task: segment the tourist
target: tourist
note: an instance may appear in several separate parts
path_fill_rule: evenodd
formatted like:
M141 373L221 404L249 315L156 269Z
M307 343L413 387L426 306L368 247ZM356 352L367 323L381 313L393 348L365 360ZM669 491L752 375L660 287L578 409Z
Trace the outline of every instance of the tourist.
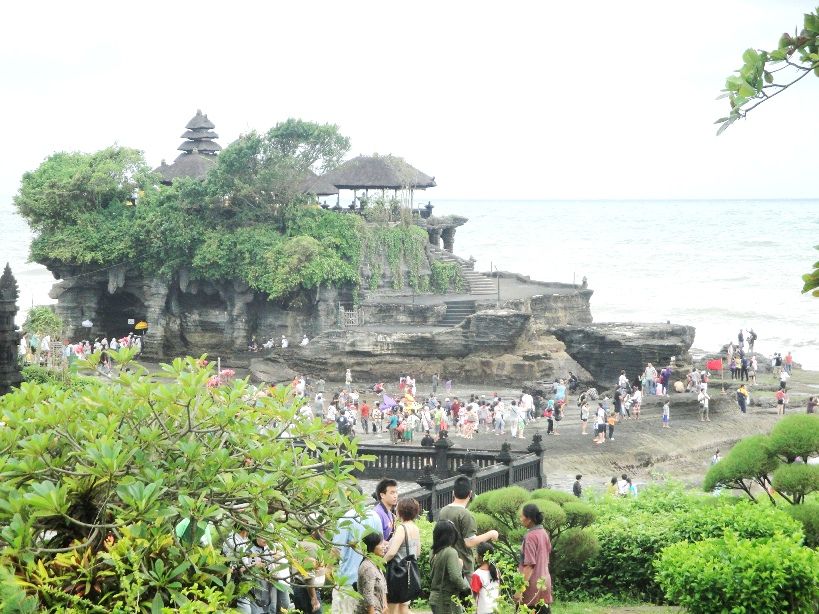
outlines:
M626 477L627 485L627 495L632 497L636 497L637 495L637 489L635 485L633 483L630 477Z
M752 355L749 362L748 379L753 385L757 385L756 376L758 368L758 362L756 356Z
M635 388L631 398L631 412L635 420L638 420L639 418L641 407L643 393L640 388Z
M381 522L373 509L363 517L359 517L355 508L351 508L338 522L336 533L332 537L331 542L337 555L337 564L333 575L335 586L332 591L332 604L330 610L332 614L352 614L356 608L357 602L356 598L346 594L343 589L351 589L357 581L359 566L364 557L360 552L358 546L361 542L362 537L369 532L376 532L381 535ZM354 488L360 493L360 488L356 486Z
M615 426L617 422L617 414L613 412L608 414L606 421L608 428L608 437L609 441L614 441L614 437L613 437Z
M433 614L460 614L462 609L452 601L466 591L470 590L470 584L464 576L465 563L457 546L462 540L454 521L441 519L434 526L431 550L429 587L430 591L429 602L430 608ZM473 572L470 568L469 578Z
M472 497L471 483L469 478L465 476L460 476L455 479L453 490L453 502L441 509L439 515L439 521L451 521L456 528L458 539L454 546L463 564L463 574L470 576L474 568L472 549L484 542L498 540L498 534L497 530L490 530L477 536L477 525L474 515L466 508Z
M307 614L321 614L322 610L320 591L326 581L326 568L318 567L319 543L323 541L323 530L317 529L310 534L314 541L300 540L298 545L303 548L307 554L306 561L310 570L308 573L301 573L305 566L300 564L301 569L291 566L290 573L291 585L293 596L293 610Z
M720 453L720 449L716 449L715 453L714 454L711 458L710 464L713 465L717 464L721 459Z
M819 404L819 400L814 396L810 396L807 403L806 414L812 414L816 413L816 409Z
M728 360L728 362L732 380L736 379L737 371L736 360L734 356L730 356Z
M662 419L663 425L662 423L663 428L670 428L670 401L666 400L663 406L662 411Z
M628 496L628 478L627 474L623 473L620 479L616 481L617 492L618 496L623 497Z
M285 349L289 347L289 342L286 336L282 334L281 339L281 349Z
M386 552L384 558L387 563L394 559L398 562L408 556L413 555L417 561L420 557L421 546L420 537L420 530L414 522L421 512L421 507L415 499L410 498L400 500L397 505L396 510L401 522L398 526ZM387 602L389 611L393 614L410 614L409 602L397 602L389 592L388 588Z
M495 406L494 417L495 435L505 435L505 422L501 403Z
M439 383L439 375L438 373L434 373L432 377L432 394L435 395L437 394L437 390Z
M422 447L433 447L435 442L435 441L430 432L430 430L425 431L425 435L420 442Z
M369 426L370 408L365 399L360 408L359 414L361 422L362 428L362 432L365 434L369 433Z
M785 357L784 362L785 371L791 376L793 364L793 358L790 350Z
M512 438L517 438L518 434L517 404L517 403L514 399L511 403L508 413L506 417L506 423L509 424L510 432Z
M383 614L387 608L387 583L383 573L376 564L367 557L364 557L359 565L357 579L357 592L362 596L356 607L355 614ZM386 549L386 543L381 534L373 532L365 535L362 541L368 554L373 554L377 556L383 556Z
M470 584L475 601L476 614L493 614L496 608L500 586L500 576L496 567L489 559L488 555L494 553L494 546L489 543L483 543L476 548L478 567L472 576Z
M556 405L561 401L565 402L566 396L566 387L564 381L561 379L555 383L554 388L554 399Z
M777 409L777 415L781 416L785 414L785 409L786 395L785 390L781 388L775 392L776 403Z
M613 476L610 481L609 485L607 486L606 493L607 496L616 496L618 491L617 484L617 480L616 476Z
M596 436L593 441L596 444L602 444L605 440L606 418L606 411L603 406L602 402L599 402L596 414L595 429L596 427Z
M580 411L581 431L581 435L587 435L587 430L589 415L589 407L588 403L584 401L581 406Z
M644 390L648 385L648 394L652 395L656 395L656 388L657 372L655 368L652 363L648 363L644 373L644 381L645 379Z
M618 379L618 388L622 389L626 389L628 386L628 379L626 375L625 370L621 370L621 372Z
M748 370L749 362L747 357L743 356L740 360L740 380L748 381L749 377L749 373Z
M526 411L519 403L517 406L513 400L513 413L517 422L518 426L518 437L525 440L525 436L524 432L526 424ZM557 432L554 434L558 434Z
M389 434L390 442L394 444L397 443L398 435L397 431L399 424L399 416L397 410L396 412L394 407L388 419L387 429Z
M250 614L280 614L290 609L289 584L290 573L287 561L280 552L273 551L269 548L266 540L256 536L247 553L252 566L263 569L268 572L268 576L254 579L255 586L250 593ZM271 580L271 576L283 587L279 589Z
M736 397L739 408L741 413L745 414L747 410L747 406L749 399L749 394L744 384L741 384L736 392Z
M704 390L700 390L698 397L698 401L700 405L700 421L710 421L709 411L709 407L710 397Z
M582 495L582 486L581 482L582 476L581 474L576 474L576 479L573 485L573 489L572 490L575 497L580 498Z
M29 362L33 362L35 364L39 364L39 345L40 341L39 337L36 332L32 332L29 342L30 357Z
M772 360L772 367L775 377L778 378L782 369L782 359L781 354L777 352L778 353L774 353Z
M345 372L345 384L347 388L350 388L352 383L352 376L351 371L348 367Z
M383 413L379 406L377 402L375 402L371 410L371 429L372 433L379 433L383 431Z
M779 376L780 380L779 385L781 390L786 390L788 382L791 376L790 372L786 369L783 369Z
M546 419L547 423L547 435L552 435L554 430L554 402L552 399L548 399L547 406L544 415Z
M383 535L385 541L389 541L393 534L395 527L395 518L394 509L398 501L398 485L397 481L389 478L383 478L377 485L375 494L376 504L375 511L380 521Z
M514 599L517 603L527 606L533 614L545 614L551 611L550 606L552 602L552 586L549 568L551 545L549 535L543 527L543 515L535 504L529 503L522 508L520 515L520 522L528 530L523 539L521 554L521 560L518 569L527 585L524 590L515 594Z

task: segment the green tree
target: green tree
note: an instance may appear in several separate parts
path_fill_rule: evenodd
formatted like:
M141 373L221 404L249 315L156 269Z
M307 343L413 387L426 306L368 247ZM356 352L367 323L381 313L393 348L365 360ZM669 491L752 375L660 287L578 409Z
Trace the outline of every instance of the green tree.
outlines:
M113 206L125 204L149 184L151 175L140 151L128 148L113 146L92 154L60 152L51 156L34 171L24 173L19 192L14 200L17 209L35 231L39 231L74 224L85 214L96 213Z
M751 489L755 485L761 487L775 506L776 500L771 493L771 489L776 490L789 503L798 504L803 502L806 495L819 489L819 467L806 464L809 457L819 453L819 417L811 415L790 415L779 421L768 436L760 434L740 440L723 460L711 467L705 477L704 487L707 492L722 487L742 490L751 500L757 501ZM793 465L803 465L803 469Z
M25 384L0 400L0 417L6 426L0 432L0 602L15 604L16 611L59 612L225 612L234 598L248 591L254 577L271 575L264 567L248 570L237 585L229 569L239 563L219 550L222 540L239 527L266 540L298 570L309 566L303 540L318 542L321 563L327 563L331 547L323 537L311 537L315 531L334 526L337 519L360 501L350 495L351 471L362 466L355 445L317 420L303 420L287 389L259 398L245 381L230 381L229 373L215 374L212 364L190 358L175 360L158 375L149 375L131 362L131 350L112 353L120 366L112 383L65 391L50 385Z
M46 306L37 306L30 309L22 326L23 331L27 333L35 333L40 336L45 335L49 335L56 339L60 338L63 327L63 319L50 308Z

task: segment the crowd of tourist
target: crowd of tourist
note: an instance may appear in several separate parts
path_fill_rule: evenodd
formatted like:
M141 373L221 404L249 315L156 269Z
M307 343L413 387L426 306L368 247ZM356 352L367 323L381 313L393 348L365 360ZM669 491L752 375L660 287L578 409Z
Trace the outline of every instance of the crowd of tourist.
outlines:
M112 336L110 340L106 337L98 337L92 342L87 339L73 342L68 339L63 339L58 348L47 333L41 336L35 332L22 334L18 346L18 359L24 364L32 364L49 366L59 362L61 366L69 366L79 359L85 359L94 354L100 354L100 369L110 372L112 366L109 351L116 351L122 348L134 347L141 353L144 341L142 336L131 333L120 338ZM55 351L60 351L59 356L55 355Z
M461 475L454 482L451 503L441 509L432 534L428 577L421 579L418 564L422 547L419 527L414 523L422 511L416 499L399 497L399 483L392 479L384 478L376 485L375 505L362 516L353 508L348 511L333 530L316 536L327 538L333 547L333 568L314 568L315 559L308 565L288 561L284 552L240 527L222 543L222 552L231 562L235 579L244 580L252 568L265 568L276 582L251 576L254 589L238 602L238 610L250 614L269 614L292 610L310 614L322 612L321 589L330 573L335 581L328 610L335 614L409 614L410 601L420 596L421 580L429 590L429 604L433 614L455 614L463 611L462 604L471 603L479 614L489 614L495 611L503 579L492 561L493 543L500 537L495 529L478 534L476 520L468 506L473 496L470 478ZM520 543L521 554L518 568L524 582L511 599L537 614L547 614L553 599L549 567L551 544L549 533L542 527L543 515L535 504L526 504L519 513L519 522L526 531ZM382 557L385 568L373 562Z

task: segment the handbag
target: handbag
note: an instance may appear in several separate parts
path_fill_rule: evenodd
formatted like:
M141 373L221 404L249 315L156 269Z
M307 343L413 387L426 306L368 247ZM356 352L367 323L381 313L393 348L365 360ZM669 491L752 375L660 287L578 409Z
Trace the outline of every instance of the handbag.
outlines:
M421 596L421 579L417 561L415 555L410 553L408 543L408 537L405 526L404 531L404 547L407 554L400 560L393 559L388 562L386 569L388 603L404 603L409 602Z

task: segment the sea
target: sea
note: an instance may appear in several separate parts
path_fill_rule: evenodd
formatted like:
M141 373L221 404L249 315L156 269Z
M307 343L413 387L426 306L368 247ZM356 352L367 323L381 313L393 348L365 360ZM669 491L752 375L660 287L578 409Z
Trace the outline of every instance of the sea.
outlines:
M435 215L462 215L470 220L456 230L454 251L458 256L476 258L476 271L496 269L525 274L536 280L580 284L584 276L594 293L590 304L595 322L669 322L696 326L695 352L715 352L737 336L738 330L753 328L758 335L755 350L769 355L790 352L804 368L819 370L819 299L801 293L803 274L809 272L819 257L819 200L571 201L475 200L432 200ZM27 261L31 232L9 203L0 203L0 260L9 261L20 286L20 321L30 306L52 302L47 293L55 280L45 268Z

